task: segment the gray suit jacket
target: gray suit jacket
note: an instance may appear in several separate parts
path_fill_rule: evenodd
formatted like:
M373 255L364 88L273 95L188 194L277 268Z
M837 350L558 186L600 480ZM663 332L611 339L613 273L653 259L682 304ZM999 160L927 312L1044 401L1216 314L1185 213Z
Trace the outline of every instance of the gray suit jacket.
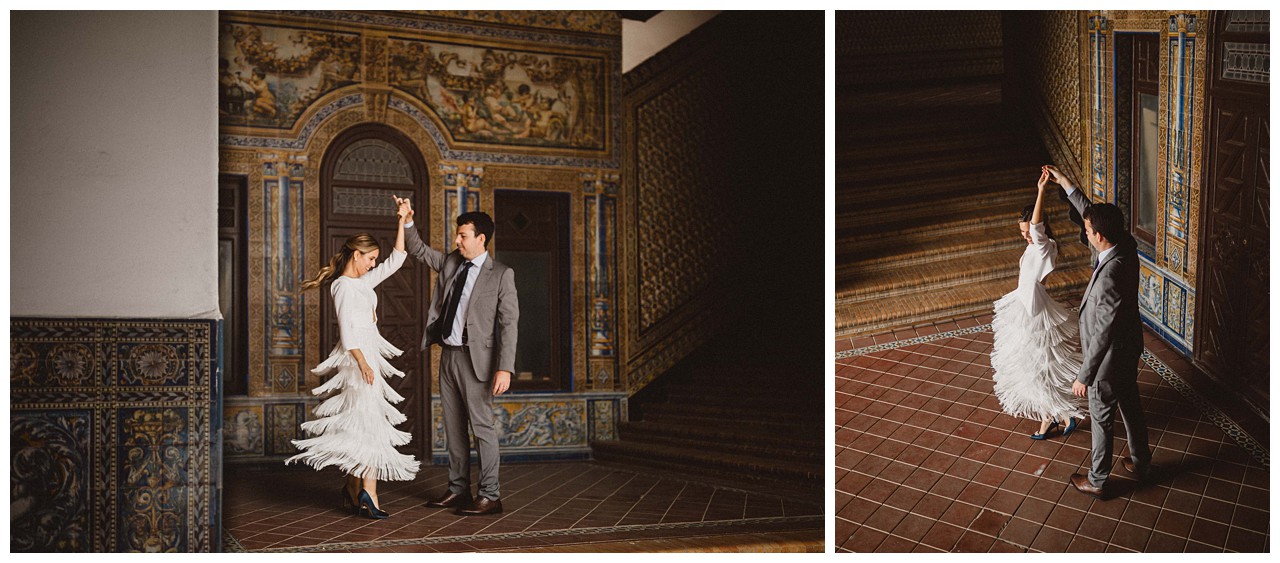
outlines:
M475 281L467 309L465 324L468 338L467 345L477 379L488 382L496 371L506 371L514 373L519 309L513 270L497 261L490 255L483 265ZM438 273L421 346L424 351L432 344L441 340L439 335L431 333L431 328L442 315L443 302L449 282L465 260L457 250L445 254L426 245L415 228L406 227L405 240L407 253L423 262Z
M1118 241L1115 247L1096 268L1083 296L1079 318L1083 362L1077 381L1086 385L1098 384L1106 396L1112 389L1121 386L1128 387L1136 382L1135 357L1141 354L1143 340L1138 305L1139 264L1135 241L1126 233L1124 240ZM1067 198L1081 215L1091 202L1078 188Z

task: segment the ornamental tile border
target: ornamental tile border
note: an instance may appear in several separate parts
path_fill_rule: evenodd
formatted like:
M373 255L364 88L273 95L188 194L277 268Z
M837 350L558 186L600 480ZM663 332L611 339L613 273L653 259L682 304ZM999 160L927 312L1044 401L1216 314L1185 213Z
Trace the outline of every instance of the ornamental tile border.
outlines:
M821 527L826 519L820 515L806 516L755 518L734 520L624 525L603 527L543 530L507 533L448 536L357 542L330 543L318 545L247 550L228 532L224 532L227 552L280 553L299 553L340 551L362 549L378 549L399 546L445 544L459 542L514 540L545 537L560 537L615 533L628 533L649 531L683 529L706 529L711 530L742 527L753 525L788 524L813 524Z
M570 46L602 48L620 48L622 36L596 35L577 35L590 32L573 32L574 34L495 27L489 27L479 24L456 23L380 14L371 14L343 11L291 10L273 11L263 10L256 13L288 15L316 20L338 21L348 23L394 27L402 29L467 35Z
M1148 350L1144 348L1141 358L1148 366L1208 418L1239 446L1245 450L1264 467L1269 469L1269 448L1259 442L1219 409L1208 401L1162 361ZM839 360L930 342L937 340L982 332L991 332L989 323L972 327L911 338L853 349L836 354L834 359Z
M327 104L313 115L308 121L296 138L259 137L246 135L219 134L219 145L225 147L252 147L277 149L300 150L305 149L309 138L316 128L330 116L347 107L365 103L364 94L350 94Z
M444 159L495 164L503 164L607 169L615 170L620 168L620 163L614 158L555 157L457 150L450 149L442 133L425 113L399 97L391 96L388 100L388 107L404 113L420 125L430 136ZM311 117L295 139L246 135L220 134L219 145L225 147L246 147L293 150L305 149L311 135L321 123L342 109L365 102L364 94L351 94L327 104Z

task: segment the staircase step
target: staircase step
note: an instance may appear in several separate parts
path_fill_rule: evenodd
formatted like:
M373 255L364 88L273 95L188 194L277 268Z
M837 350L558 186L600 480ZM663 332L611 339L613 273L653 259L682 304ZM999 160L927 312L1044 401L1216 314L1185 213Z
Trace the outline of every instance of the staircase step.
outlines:
M836 161L841 169L845 163L857 169L862 166L880 163L895 163L911 157L931 156L951 154L974 154L986 152L1013 153L1024 150L1029 146L1036 147L1028 142L1035 140L1026 129L1007 127L989 127L976 132L962 129L928 131L923 138L912 136L896 138L881 138L866 136L863 141L838 144L835 153Z
M1042 150L1034 145L1026 144L1019 147L1011 147L1007 150L961 150L905 155L900 158L885 159L874 164L850 164L837 161L836 183L838 187L848 183L866 188L884 185L902 180L909 180L933 175L944 176L955 173L1023 166L1035 171L1046 159ZM1036 181L1033 175L1031 182Z
M869 226L866 232L851 230L840 233L836 241L837 279L843 273L895 266L901 263L928 263L951 256L972 256L988 250L993 252L1025 245L1017 230L1017 219L1026 202L1023 198L1011 203L1007 200L1000 205L931 217L923 210L913 213L906 211L888 217L929 217L922 223L912 223L908 219L893 223ZM1054 227L1056 239L1074 242L1078 228L1073 222L1056 219L1066 217L1066 204L1052 203L1045 207Z
M697 450L721 452L773 459L785 459L821 465L825 458L824 450L815 443L799 443L781 438L773 441L762 440L757 436L743 436L737 440L727 440L720 437L701 437L673 432L659 426L638 422L621 424L619 431L619 438L625 441L660 444Z
M991 245L987 245L987 250L977 250L956 252L947 248L945 255L941 249L935 255L946 259L931 261L899 261L880 268L866 268L850 273L837 272L836 305L852 304L869 299L881 299L925 291L931 286L943 287L962 282L994 281L1017 276L1019 261L1026 248L1023 239L1013 239L1006 231L1005 236L1013 241L1012 245L1002 246L997 250L991 250ZM1089 268L1091 257L1089 250L1077 242L1059 242L1057 266L1060 270L1081 266Z
M890 206L864 207L854 210L836 211L836 239L866 235L872 239L902 234L927 232L941 226L957 226L961 224L984 225L995 216L1016 216L1029 202L1027 192L1008 189L999 192L977 193L962 192L958 190L949 197L937 197L927 202L913 202Z
M879 330L915 325L934 320L964 316L991 310L993 302L1016 287L1016 274L994 281L982 280L945 287L937 287L892 297L836 305L836 337L865 334ZM1076 267L1056 270L1044 279L1044 283L1051 296L1067 304L1074 304L1093 273L1087 263Z
M802 438L810 434L821 436L821 417L817 416L812 420L799 420L778 421L755 416L759 413L739 413L735 418L715 418L690 414L684 411L660 405L648 405L644 407L645 420L671 425L680 425L697 426L722 432L731 432L735 429L745 435L781 435Z
M662 420L674 418L701 420L703 425L724 423L735 424L748 424L768 425L770 429L776 428L783 432L794 431L797 427L813 423L821 423L824 415L819 411L790 412L772 409L745 409L741 406L733 405L729 406L711 405L695 401L678 403L668 402L656 404L644 405L643 412L646 420ZM740 418L745 413L749 413L750 421L744 421Z
M730 381L723 384L707 383L691 383L671 384L666 404L674 406L691 406L696 405L732 409L738 412L748 412L763 409L786 414L807 412L812 406L814 393L820 396L824 388L817 385L792 387L785 390L776 389L776 384L767 386L738 381Z
M734 425L692 425L649 420L623 423L629 432L655 434L678 439L723 444L752 444L756 446L780 449L790 448L823 451L824 437L816 432L811 432L812 436L804 434L772 434L747 431Z
M933 197L937 194L952 193L962 189L969 194L985 193L1010 189L1015 186L1025 187L1030 170L1024 165L998 169L988 169L943 175L924 176L911 180L902 180L895 182L892 189L873 189L850 182L837 185L835 205L838 213L853 208L901 204Z
M804 481L819 483L824 479L825 468L823 463L802 464L786 460L771 460L758 457L703 451L688 448L649 443L637 443L616 441L592 441L593 454L600 460L692 472L716 476L728 476L740 479L774 481Z

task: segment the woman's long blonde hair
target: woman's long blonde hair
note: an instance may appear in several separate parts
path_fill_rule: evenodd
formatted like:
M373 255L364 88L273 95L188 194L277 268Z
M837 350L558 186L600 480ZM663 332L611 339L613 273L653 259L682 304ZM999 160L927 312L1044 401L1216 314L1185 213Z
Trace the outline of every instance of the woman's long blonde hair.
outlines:
M305 291L319 286L344 271L354 252L358 250L363 253L368 253L379 249L378 241L366 233L357 233L348 238L341 249L331 257L329 264L321 269L315 279L301 283L299 291Z

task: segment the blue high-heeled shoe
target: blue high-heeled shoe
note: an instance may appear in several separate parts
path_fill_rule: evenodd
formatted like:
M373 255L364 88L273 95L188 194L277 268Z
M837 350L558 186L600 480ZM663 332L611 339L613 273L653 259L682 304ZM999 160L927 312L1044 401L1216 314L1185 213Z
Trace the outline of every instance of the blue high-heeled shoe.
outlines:
M384 519L388 517L389 513L378 508L373 502L371 497L366 490L362 489L359 495L359 509L361 514L372 519Z
M1049 426L1047 430L1043 433L1037 433L1030 435L1031 439L1036 440L1045 440L1052 431L1055 428L1060 425L1055 419Z
M1063 434L1064 439L1071 434L1076 428L1078 424L1076 419L1073 417L1069 418L1069 422L1068 426L1064 429Z

